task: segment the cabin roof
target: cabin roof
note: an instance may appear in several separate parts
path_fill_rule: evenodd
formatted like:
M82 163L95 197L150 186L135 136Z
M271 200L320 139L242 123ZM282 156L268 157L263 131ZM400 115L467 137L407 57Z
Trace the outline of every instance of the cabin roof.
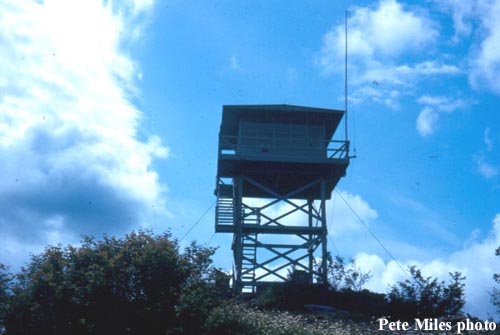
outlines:
M291 105L281 104L283 105L274 104L269 105L224 105L221 125L220 130L220 135L229 135L238 136L239 123L240 119L249 122L278 122L286 123L290 122L299 124L314 123L321 123L325 125L325 139L331 139L339 124L345 111L338 110Z

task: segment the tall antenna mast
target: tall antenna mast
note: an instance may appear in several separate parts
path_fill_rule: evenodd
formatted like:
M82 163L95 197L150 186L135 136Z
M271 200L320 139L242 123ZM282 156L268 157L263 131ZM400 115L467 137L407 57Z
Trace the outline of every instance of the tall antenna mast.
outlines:
M349 157L348 131L348 21L349 11L346 10L345 15L345 70L344 77L345 75L344 81L345 99L344 98L345 107L344 105L345 111L345 139L347 146L347 157Z

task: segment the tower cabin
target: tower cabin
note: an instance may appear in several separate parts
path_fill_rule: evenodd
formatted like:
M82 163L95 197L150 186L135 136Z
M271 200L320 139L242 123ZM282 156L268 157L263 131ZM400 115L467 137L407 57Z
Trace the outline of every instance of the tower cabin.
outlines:
M333 136L345 112L337 110L286 105L225 105L223 109L222 121L219 134L219 149L217 174L219 178L232 178L240 174L244 174L266 187L281 195L296 191L290 197L298 199L321 199L320 188L296 190L319 177L324 177L326 182L326 195L329 200L332 191L341 177L345 176L346 170L349 163L348 152L348 142L344 140L333 140ZM250 185L245 185L243 197L268 198L270 193Z

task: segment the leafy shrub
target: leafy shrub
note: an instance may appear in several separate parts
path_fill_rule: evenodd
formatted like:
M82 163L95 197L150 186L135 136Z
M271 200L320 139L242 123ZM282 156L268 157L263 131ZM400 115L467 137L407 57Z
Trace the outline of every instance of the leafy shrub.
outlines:
M217 281L222 272L211 267L212 260L211 257L213 251L207 252L207 249L198 245L193 242L185 251L184 255L191 267L189 275L181 287L181 293L176 308L176 315L181 327L180 330L185 334L201 334L204 322L214 307L220 304L231 292L228 287L219 287Z
M327 276L330 287L335 291L348 290L357 291L361 291L363 287L372 277L370 272L364 273L357 267L355 259L351 259L347 264L343 257L337 256L333 259L329 253L327 263Z
M8 308L8 302L10 298L10 288L12 277L10 273L8 272L7 268L4 264L0 263L0 334L3 334L4 330L4 318L7 312Z
M168 233L157 236L145 231L131 233L123 238L105 237L100 242L90 237L85 237L80 247L48 247L42 254L32 257L31 262L16 275L12 290L12 295L5 317L5 326L8 335L67 334L168 334L168 332L182 332L185 319L189 317L190 306L201 306L200 300L194 301L188 299L185 293L206 279L210 270L210 257L215 250L192 245L181 255L177 242ZM196 323L191 321L191 328L196 328ZM203 312L196 311L197 318Z
M425 278L422 276L421 271L414 266L409 268L411 279L408 279L393 286L387 296L390 312L392 316L400 319L412 319L417 317L422 318L437 317L451 315L455 315L460 312L465 302L464 297L464 292L465 284L462 282L466 279L458 272L450 273L451 281L448 285L443 281L439 282L436 278L429 277Z
M491 300L493 304L496 308L497 309L497 313L500 314L500 289L499 289L495 287L491 293ZM495 282L500 283L500 273L497 273L493 275L493 280L494 278ZM496 256L500 256L500 247L495 250L495 254Z

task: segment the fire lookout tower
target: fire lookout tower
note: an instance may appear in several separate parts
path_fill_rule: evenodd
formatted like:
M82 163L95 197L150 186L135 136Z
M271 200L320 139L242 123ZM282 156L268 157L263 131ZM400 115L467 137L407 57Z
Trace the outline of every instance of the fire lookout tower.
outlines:
M219 135L217 176L215 193L217 197L215 231L233 234L232 250L234 259L233 278L233 288L237 291L254 292L260 284L286 280L283 270L291 267L302 272L302 280L312 283L315 275L320 282L326 282L327 231L326 212L326 202L341 177L345 176L349 160L347 140L332 140L345 111L286 105L225 105ZM321 264L316 264L316 259L321 259Z

